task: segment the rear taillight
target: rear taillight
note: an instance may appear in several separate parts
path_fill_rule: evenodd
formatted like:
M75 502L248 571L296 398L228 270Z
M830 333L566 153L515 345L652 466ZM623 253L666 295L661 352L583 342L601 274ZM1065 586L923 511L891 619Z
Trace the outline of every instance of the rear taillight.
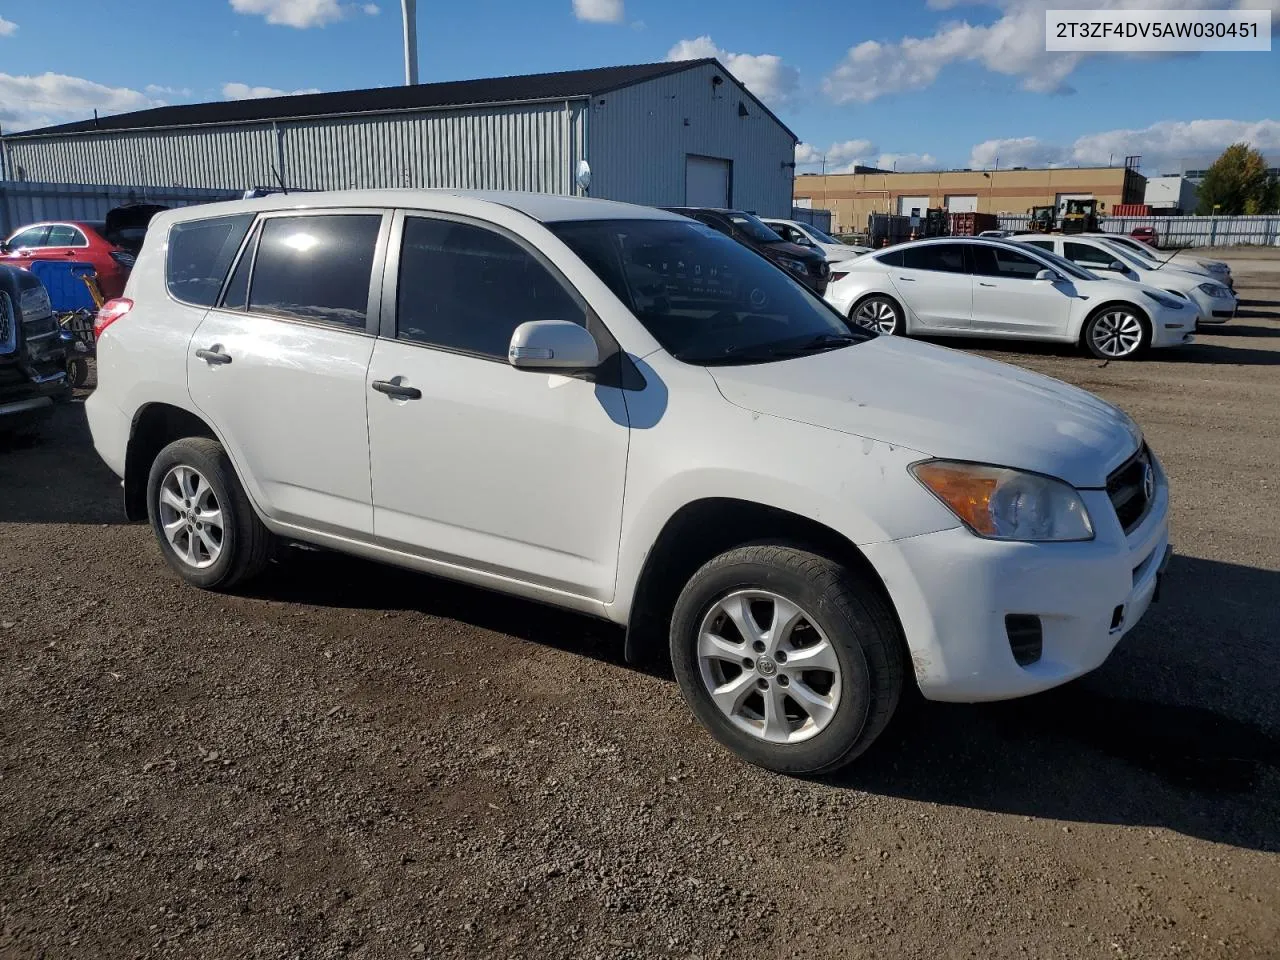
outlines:
M836 282L841 280L848 276L848 272L840 272L832 271L830 278L831 282Z
M93 330L95 340L101 337L105 330L112 324L127 314L134 307L134 302L127 298L118 298L107 301L99 310L94 321Z

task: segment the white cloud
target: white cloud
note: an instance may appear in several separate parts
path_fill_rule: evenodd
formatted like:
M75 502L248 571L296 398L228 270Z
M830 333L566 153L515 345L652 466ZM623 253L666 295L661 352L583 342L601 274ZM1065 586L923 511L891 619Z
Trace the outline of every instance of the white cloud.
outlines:
M937 169L939 165L937 158L932 154L883 152L874 142L862 138L834 143L824 150L806 142L797 145L795 159L798 166L811 168L811 172L844 173L853 172L857 166L874 167L887 170L910 171Z
M934 155L927 153L881 153L875 160L873 165L881 169L900 172L935 170L939 169L939 161Z
M1195 167L1210 161L1231 143L1246 142L1276 160L1280 159L1280 121L1269 119L1246 121L1219 119L1202 119L1189 121L1162 121L1141 129L1119 129L1082 135L1068 145L1056 145L1031 137L991 140L975 145L970 155L970 166L976 168L992 167L997 157L1001 168L1016 166L1091 166L1121 163L1127 155L1141 155L1143 171L1150 175L1178 171L1185 165Z
M111 87L81 78L47 72L37 76L30 75L18 76L0 73L0 124L7 132L90 118L95 110L101 115L139 110L162 104L142 92L123 87Z
M717 47L710 36L705 35L692 39L681 40L671 48L666 57L670 61L717 58L755 95L772 106L784 106L794 102L799 93L800 75L797 69L784 63L780 57L770 54L755 55L729 52Z
M177 88L168 86L152 84L148 84L144 89L147 94L154 97L162 97L166 96L179 97L190 97L193 92L190 88Z
M19 29L17 24L0 16L0 37L12 36Z
M231 100L256 99L318 93L322 92L317 88L308 88L289 91L265 86L252 86L239 82L226 82L222 88L222 93L225 99Z
M1071 93L1068 78L1088 54L1045 52L1045 9L1098 9L1197 9L1250 7L1277 9L1280 0L928 0L928 7L944 11L960 6L996 7L1000 14L989 24L974 25L964 20L943 23L931 36L905 37L893 42L867 40L851 47L839 65L825 78L824 89L837 103L865 103L889 94L924 89L933 85L944 68L958 62L974 62L995 73L1016 78L1023 89L1040 93Z
M370 16L375 16L379 15L381 11L379 5L372 3L366 3L361 6L362 12Z
M573 0L573 8L575 16L582 21L602 23L619 23L623 21L625 14L623 0Z
M233 11L243 14L263 16L269 24L287 26L299 29L324 26L343 19L357 9L361 9L367 14L378 13L376 4L368 3L358 8L354 5L342 3L337 0L230 0Z

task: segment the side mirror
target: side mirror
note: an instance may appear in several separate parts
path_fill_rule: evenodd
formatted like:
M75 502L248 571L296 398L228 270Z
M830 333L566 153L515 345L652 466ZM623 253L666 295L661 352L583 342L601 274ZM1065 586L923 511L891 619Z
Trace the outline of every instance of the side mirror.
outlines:
M1039 281L1058 282L1064 279L1057 272L1049 269L1042 269L1035 275L1035 279Z
M1116 272L1126 273L1127 269L1124 264L1119 261L1112 261L1105 269Z
M518 369L534 371L566 371L595 369L600 363L598 347L593 337L584 327L569 321L548 320L524 322L514 330L509 346L508 357L510 365Z
M11 252L11 248L8 241L4 239L0 239L0 254L7 254Z

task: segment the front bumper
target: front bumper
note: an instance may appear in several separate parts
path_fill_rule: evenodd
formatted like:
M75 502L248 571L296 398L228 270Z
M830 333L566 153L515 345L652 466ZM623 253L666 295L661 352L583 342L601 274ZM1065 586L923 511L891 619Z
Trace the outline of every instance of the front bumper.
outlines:
M1006 543L982 539L961 528L863 547L865 554L882 577L899 614L921 692L932 700L971 702L1021 697L1065 683L1100 666L1121 638L1139 622L1153 600L1169 548L1168 489L1162 474L1147 517L1126 537L1105 490L1080 491L1097 529L1093 542L1046 544ZM1009 615L1039 616L1042 629L1042 653L1038 661L1022 667L1014 658L1004 619Z

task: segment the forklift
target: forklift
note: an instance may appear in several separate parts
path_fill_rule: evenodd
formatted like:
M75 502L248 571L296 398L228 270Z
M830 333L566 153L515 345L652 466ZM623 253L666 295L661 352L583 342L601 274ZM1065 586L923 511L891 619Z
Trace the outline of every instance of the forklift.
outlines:
M946 208L928 208L922 225L923 231L921 235L925 237L940 237L949 235L949 223Z
M1105 208L1105 204L1101 204L1095 199L1084 200L1074 199L1067 199L1065 203L1065 207L1061 228L1063 234L1095 233L1099 231L1098 213Z
M1046 233L1052 233L1056 226L1056 206L1051 205L1035 206L1029 209L1030 218L1028 229L1033 232Z

